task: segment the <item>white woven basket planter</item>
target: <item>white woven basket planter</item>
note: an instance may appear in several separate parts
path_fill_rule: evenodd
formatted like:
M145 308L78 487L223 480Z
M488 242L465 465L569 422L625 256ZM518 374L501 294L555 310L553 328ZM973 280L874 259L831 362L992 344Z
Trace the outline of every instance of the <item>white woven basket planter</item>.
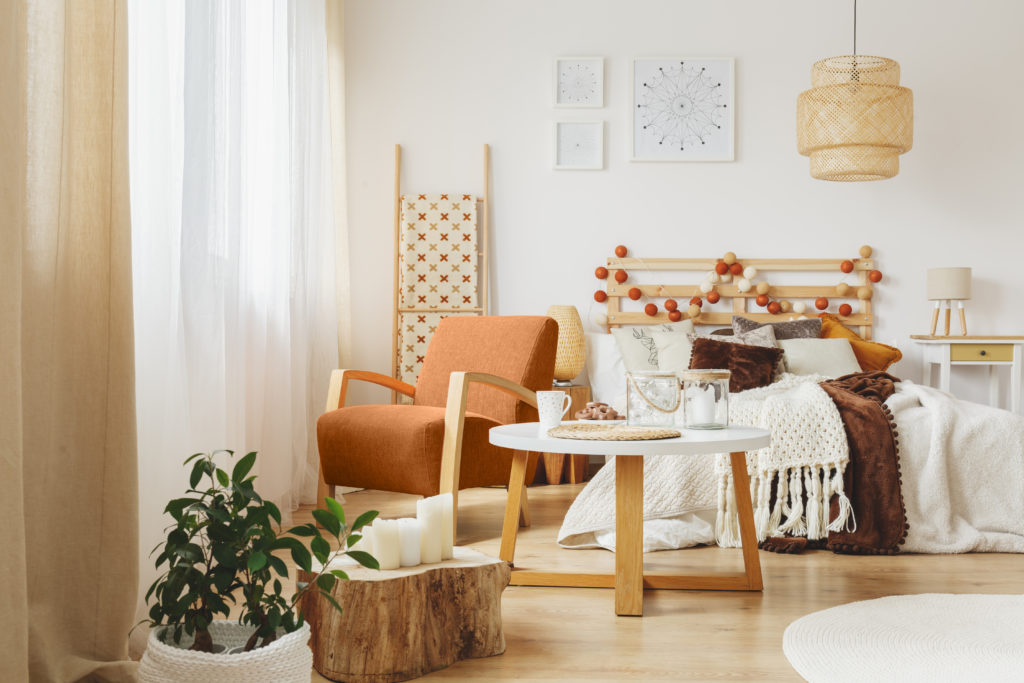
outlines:
M185 633L179 645L170 645L159 640L158 636L166 627L154 628L150 633L147 647L140 662L139 679L141 683L166 683L187 681L225 683L253 683L262 681L280 683L309 683L313 661L312 652L309 647L310 629L308 624L304 624L298 631L282 635L270 645L247 652L232 654L196 652L186 649L192 645L192 638ZM228 649L244 645L252 633L252 627L229 621L215 621L209 626L214 643L221 644Z

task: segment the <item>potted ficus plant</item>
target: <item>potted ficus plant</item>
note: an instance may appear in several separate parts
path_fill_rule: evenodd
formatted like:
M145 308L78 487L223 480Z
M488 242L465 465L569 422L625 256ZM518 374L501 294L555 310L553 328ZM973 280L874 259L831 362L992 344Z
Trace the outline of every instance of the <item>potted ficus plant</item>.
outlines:
M187 495L171 500L164 509L173 519L165 539L154 550L156 568L164 570L145 595L150 606L148 623L153 627L139 670L141 681L202 679L204 674L224 680L309 680L313 657L308 647L309 629L297 607L304 593L315 590L338 610L342 609L329 593L337 580L347 580L345 572L329 565L344 554L366 567L380 567L370 554L349 549L360 539L359 531L376 517L377 511L367 511L347 526L342 505L332 498L326 498L327 510L315 509L312 514L327 536L312 522L281 531L281 510L256 492L251 471L258 455L252 451L236 462L230 472L218 466L214 457L232 458L233 451L194 454L184 462L192 464ZM315 576L309 583L299 584L290 597L285 591L289 567L279 555L288 552L298 567ZM234 604L242 611L236 622L226 621ZM321 568L314 572L314 557Z

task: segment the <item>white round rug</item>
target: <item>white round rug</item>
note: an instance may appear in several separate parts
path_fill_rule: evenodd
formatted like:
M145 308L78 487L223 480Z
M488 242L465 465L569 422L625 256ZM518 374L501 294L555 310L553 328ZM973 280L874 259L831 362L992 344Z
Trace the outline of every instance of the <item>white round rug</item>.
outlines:
M888 597L843 605L810 614L791 623L783 635L783 652L796 671L808 681L1024 681L1024 595L921 594Z

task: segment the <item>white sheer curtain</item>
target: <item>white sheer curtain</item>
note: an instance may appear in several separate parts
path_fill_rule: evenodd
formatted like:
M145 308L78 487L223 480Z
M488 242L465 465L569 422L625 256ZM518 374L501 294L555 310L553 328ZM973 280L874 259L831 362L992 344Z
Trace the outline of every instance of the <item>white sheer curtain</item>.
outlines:
M130 100L130 152L142 544L145 553L162 537L164 503L181 492L187 479L180 463L192 452L226 448L241 452L259 450L257 489L286 510L314 500L317 474L315 420L322 410L329 374L338 361L334 226L324 0L259 1L193 0L171 3L129 0ZM143 589L152 564L143 558Z

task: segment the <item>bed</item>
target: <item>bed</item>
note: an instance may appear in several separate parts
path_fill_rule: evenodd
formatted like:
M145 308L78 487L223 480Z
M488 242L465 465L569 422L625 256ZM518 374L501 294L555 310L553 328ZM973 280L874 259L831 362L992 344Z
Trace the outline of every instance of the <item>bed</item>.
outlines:
M945 393L893 377L885 371L901 357L898 349L873 342L875 265L867 247L858 259L738 259L740 282L713 277L725 259L609 259L605 276L608 333L588 334L587 370L594 399L622 407L626 370L677 371L686 367L728 366L738 353L777 357L767 376L745 377L730 397L731 422L772 429L773 446L747 455L758 536L763 548L789 553L809 546L856 554L996 552L1024 552L1024 418L1005 411L957 400ZM731 478L724 455L702 458L654 457L644 460L644 550L649 551L707 544L738 546ZM614 460L610 460L574 500L557 538L562 547L614 547ZM695 271L699 284L686 284L682 278ZM822 314L802 301L808 299L822 305ZM780 285L784 274L802 284ZM837 301L852 302L833 312ZM703 299L697 310L690 297ZM684 284L665 283L674 276ZM827 278L835 283L813 284Z

